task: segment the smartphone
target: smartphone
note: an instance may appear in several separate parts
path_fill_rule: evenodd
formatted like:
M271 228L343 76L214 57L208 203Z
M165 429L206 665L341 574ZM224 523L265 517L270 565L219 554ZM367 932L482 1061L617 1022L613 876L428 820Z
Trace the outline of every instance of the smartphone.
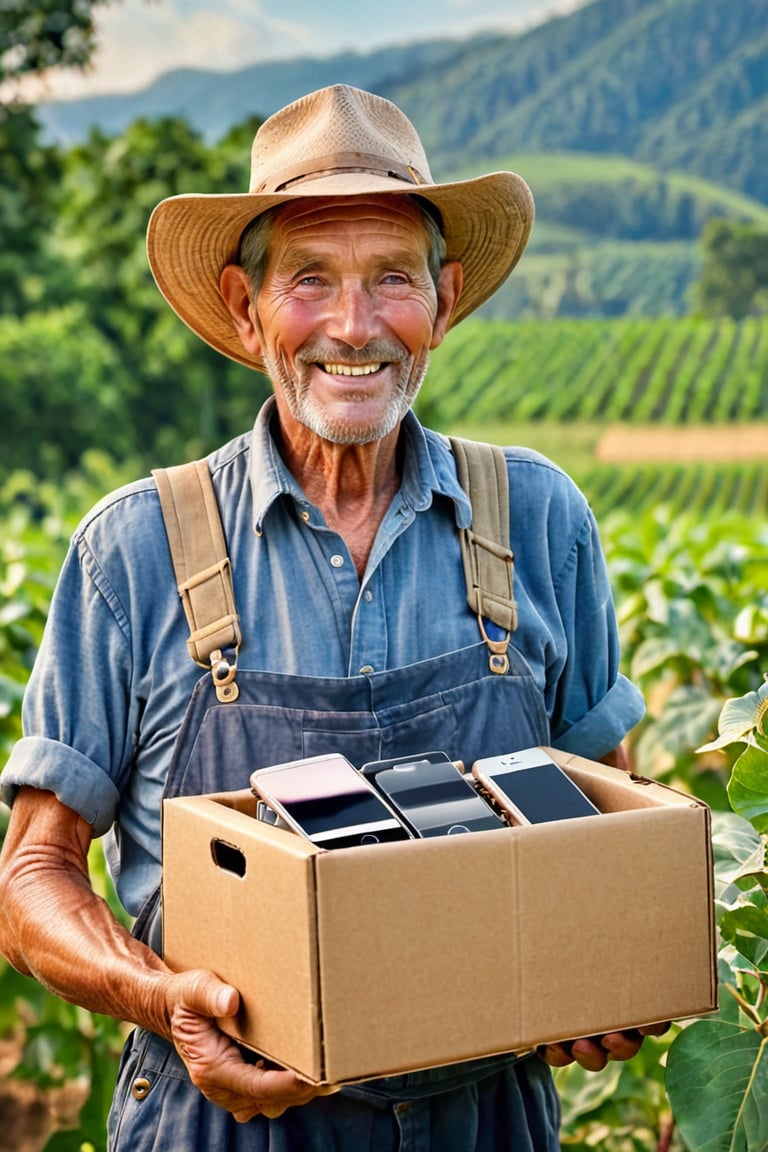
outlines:
M532 824L586 816L599 815L599 811L556 762L541 748L536 747L500 756L479 760L472 765L472 775L498 806L507 813L513 822L520 824Z
M341 754L328 754L255 770L250 777L251 789L259 800L290 828L320 846L334 848L410 839L410 832L368 780Z
M453 762L445 751L431 751L407 755L363 764L360 771L375 784L375 776L381 771L397 766L418 761L427 761L431 763L456 764L459 770L463 772L463 765L459 762Z
M257 819L265 823L270 824L275 827L279 827L285 830L293 831L293 829L271 808L262 800L259 800L257 804Z
M373 779L376 787L391 804L417 838L503 828L505 823L491 808L461 771L457 764L450 761L444 753L435 753L363 765L362 772Z

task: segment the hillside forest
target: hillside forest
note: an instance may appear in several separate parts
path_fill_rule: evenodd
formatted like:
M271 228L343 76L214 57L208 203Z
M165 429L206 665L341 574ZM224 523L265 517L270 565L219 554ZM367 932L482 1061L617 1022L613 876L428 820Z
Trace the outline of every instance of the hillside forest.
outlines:
M267 380L222 357L193 336L163 302L147 268L143 236L152 207L168 194L246 190L251 139L261 118L302 92L337 79L375 89L401 103L423 134L436 176L453 179L508 166L527 177L537 201L537 220L529 250L506 286L437 350L415 407L422 419L437 430L537 448L575 475L598 516L617 604L624 669L646 695L647 713L628 745L635 770L704 798L714 811L722 1008L710 1031L703 1085L691 1071L702 1058L693 1027L677 1025L626 1065L611 1065L600 1078L568 1068L557 1075L564 1106L563 1148L579 1152L698 1152L763 1152L768 1144L768 1058L765 1053L768 937L764 869L768 774L761 764L746 789L738 772L742 748L716 739L726 702L759 696L768 664L768 171L765 163L768 98L768 0L598 0L517 36L417 44L358 57L286 62L233 74L224 94L220 75L173 73L140 94L29 108L9 100L0 110L0 768L21 731L21 702L66 544L80 517L104 492L155 467L198 456L248 428L271 387ZM15 1152L103 1152L106 1111L125 1027L63 1004L0 961L0 1111ZM0 78L87 57L92 47L91 5L80 0L34 0L0 12ZM98 845L92 863L105 899L115 902ZM61 13L68 13L79 36L61 38ZM728 1090L706 1098L707 1084L721 1076ZM740 729L763 740L762 720Z

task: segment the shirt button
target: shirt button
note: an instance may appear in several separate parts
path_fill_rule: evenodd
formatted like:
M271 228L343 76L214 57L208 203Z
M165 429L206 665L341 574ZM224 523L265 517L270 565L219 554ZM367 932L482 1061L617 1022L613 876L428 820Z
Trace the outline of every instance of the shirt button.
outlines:
M359 670L359 674L363 675L367 675L372 674L375 670L372 665L367 664L362 666Z
M373 599L373 593L369 590L365 590L364 597L365 601L370 603Z
M311 518L310 513L305 510L301 512L301 518L305 523L309 523Z
M335 568L341 568L344 564L344 557L339 554L335 554L331 556L330 561L331 566Z

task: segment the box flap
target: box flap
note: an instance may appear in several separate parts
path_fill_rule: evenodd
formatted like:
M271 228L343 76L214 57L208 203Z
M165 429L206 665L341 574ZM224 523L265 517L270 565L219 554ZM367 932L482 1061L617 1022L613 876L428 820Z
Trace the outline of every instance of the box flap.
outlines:
M621 769L603 764L552 748L545 749L603 813L638 809L644 807L693 807L706 809L706 804L691 795L644 777L637 776Z

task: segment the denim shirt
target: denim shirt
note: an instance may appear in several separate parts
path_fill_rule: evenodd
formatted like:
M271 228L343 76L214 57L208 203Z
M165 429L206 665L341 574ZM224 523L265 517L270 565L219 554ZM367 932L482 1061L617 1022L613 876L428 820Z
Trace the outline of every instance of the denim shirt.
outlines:
M154 480L146 479L120 489L97 504L76 530L58 584L23 708L24 735L14 748L1 780L5 802L24 784L50 790L92 825L96 835L108 833L107 854L121 900L133 916L159 881L161 799L175 738L194 685L202 673L186 653L187 626L175 583ZM470 503L458 484L448 439L423 428L411 412L403 422L402 483L381 524L362 581L341 536L330 530L284 465L269 431L275 403L269 400L252 430L213 453L209 460L231 558L243 636L238 666L290 675L340 677L401 667L476 644L479 623L467 604L457 529L471 523ZM585 498L569 478L549 460L527 449L507 448L518 624L512 639L544 696L554 746L596 759L613 748L644 714L641 695L618 671L617 628L604 559L594 519ZM243 765L243 788L248 784L248 765Z

